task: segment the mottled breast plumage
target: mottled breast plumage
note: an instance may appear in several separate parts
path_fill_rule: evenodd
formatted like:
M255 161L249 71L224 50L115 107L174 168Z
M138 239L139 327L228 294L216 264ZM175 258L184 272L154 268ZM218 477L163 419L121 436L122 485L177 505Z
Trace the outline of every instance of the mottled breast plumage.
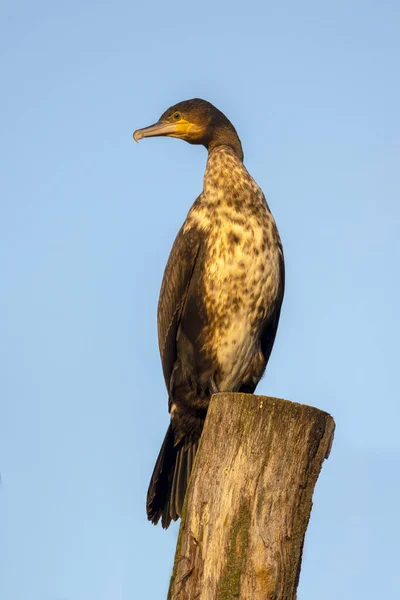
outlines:
M212 354L211 362L219 367L216 377L216 384L221 391L238 389L246 377L247 371L257 369L251 376L259 380L267 362L261 357L260 328L272 314L280 300L282 281L281 265L283 261L281 245L275 222L270 212L263 193L231 149L227 147L219 147L210 154L205 175L203 194L197 200L190 211L182 231L187 234L193 229L201 229L205 241L204 260L202 276L203 302L208 316L202 336L204 343L203 351L207 354Z

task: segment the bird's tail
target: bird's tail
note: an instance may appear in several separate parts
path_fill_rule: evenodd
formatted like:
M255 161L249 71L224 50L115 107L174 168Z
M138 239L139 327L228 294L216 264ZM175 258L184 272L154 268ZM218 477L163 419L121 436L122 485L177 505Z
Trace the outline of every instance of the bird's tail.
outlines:
M187 486L198 446L198 440L186 447L183 441L174 446L174 433L170 424L166 434L157 459L148 489L147 500L147 517L156 525L160 518L163 528L167 529L172 520L177 520L181 515Z

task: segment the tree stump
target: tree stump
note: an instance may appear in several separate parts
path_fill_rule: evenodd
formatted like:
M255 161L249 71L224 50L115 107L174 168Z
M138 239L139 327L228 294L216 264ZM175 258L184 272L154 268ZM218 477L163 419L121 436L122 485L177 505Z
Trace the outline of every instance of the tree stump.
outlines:
M168 600L295 600L300 571L303 543L312 505L312 494L324 459L328 457L333 438L334 422L330 415L318 409L279 399L238 393L217 393L212 398L185 500Z

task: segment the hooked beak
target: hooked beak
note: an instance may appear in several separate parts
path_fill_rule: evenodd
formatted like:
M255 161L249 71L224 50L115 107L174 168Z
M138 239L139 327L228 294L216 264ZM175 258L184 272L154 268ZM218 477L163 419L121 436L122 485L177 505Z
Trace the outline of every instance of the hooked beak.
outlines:
M137 142L141 139L147 137L164 136L168 136L179 137L187 131L187 127L185 127L183 123L169 123L160 121L145 128L140 129L136 130L133 134L133 139Z

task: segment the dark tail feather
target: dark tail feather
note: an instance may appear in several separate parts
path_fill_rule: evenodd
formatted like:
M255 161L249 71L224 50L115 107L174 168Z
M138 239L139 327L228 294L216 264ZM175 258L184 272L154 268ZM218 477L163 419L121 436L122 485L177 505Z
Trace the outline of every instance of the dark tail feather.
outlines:
M174 435L170 424L165 436L151 479L147 496L147 517L156 525L161 518L163 528L168 528L172 520L176 520L181 516L183 504L188 483L198 445L198 441L186 448L183 442L174 447Z

